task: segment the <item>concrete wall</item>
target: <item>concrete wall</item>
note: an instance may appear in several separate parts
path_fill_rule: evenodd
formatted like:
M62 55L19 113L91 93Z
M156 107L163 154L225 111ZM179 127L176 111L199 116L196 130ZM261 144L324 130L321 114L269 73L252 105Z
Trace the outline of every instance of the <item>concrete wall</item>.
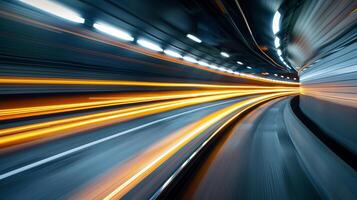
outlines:
M327 134L332 138L352 152L357 155L357 42L352 42L335 49L327 54L314 64L302 73L300 79L302 83L301 89L300 106L303 112Z

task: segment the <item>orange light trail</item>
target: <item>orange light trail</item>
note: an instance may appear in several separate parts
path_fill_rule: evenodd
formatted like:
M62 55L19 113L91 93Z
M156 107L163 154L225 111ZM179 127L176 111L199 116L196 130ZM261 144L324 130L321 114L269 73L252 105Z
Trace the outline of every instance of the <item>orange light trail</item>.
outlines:
M21 100L13 102L7 102L0 106L0 120L6 120L26 117L65 112L104 107L130 104L165 100L196 97L217 95L222 94L237 93L241 92L245 95L247 92L258 93L286 91L286 89L252 90L217 90L181 91L150 92L133 93L123 94L114 94L106 95L100 94L93 96L84 95L80 96L80 95L72 97L63 97L63 99L57 97L32 100L31 99L27 101Z
M149 82L135 81L113 80L96 80L74 79L48 78L22 77L0 77L0 84L17 84L24 85L28 84L39 85L89 85L104 86L102 85L109 86L131 86L154 87L180 87L187 88L185 87L195 88L218 89L241 89L254 88L258 89L267 88L273 88L266 86L243 86L233 85L211 84L189 83L181 83L159 82ZM298 86L299 83L291 85Z
M94 199L103 199L107 200L112 199L120 199L145 178L186 145L210 127L226 117L243 108L247 109L262 102L264 102L279 97L295 94L295 92L282 92L284 93L279 93L264 95L239 102L213 113L194 123L172 134L142 153L119 168L110 173L100 181L78 194L75 198Z
M219 95L200 97L163 102L153 103L146 105L132 106L132 107L109 111L86 115L83 116L71 117L63 119L40 123L8 128L0 130L0 148L7 147L14 145L32 141L39 139L45 140L43 139L55 138L71 134L77 133L82 131L104 126L125 121L132 119L150 115L175 109L197 104L220 100L252 94L251 92L238 92L234 93L224 94Z

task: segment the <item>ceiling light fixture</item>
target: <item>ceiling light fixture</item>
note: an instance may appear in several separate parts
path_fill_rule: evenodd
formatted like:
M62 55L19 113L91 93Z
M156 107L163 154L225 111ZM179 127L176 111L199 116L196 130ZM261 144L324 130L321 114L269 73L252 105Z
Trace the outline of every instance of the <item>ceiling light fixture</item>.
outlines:
M164 49L164 53L169 56L176 58L182 58L182 54L181 56L178 52L171 50L166 49L165 51Z
M218 69L218 67L216 65L212 64L208 66L213 69Z
M228 70L223 67L218 67L218 70L221 71L226 72Z
M93 26L96 29L107 34L123 40L128 41L133 41L134 39L130 34L120 29L110 25L103 23L94 23Z
M228 58L231 56L229 54L225 52L221 52L221 54L220 52L221 56Z
M195 36L191 34L187 34L186 37L198 43L201 43L202 41L202 40Z
M151 50L155 51L162 52L163 50L160 46L150 41L144 39L140 39L138 40L137 41L137 42L139 45Z
M275 11L277 12L275 13L273 18L272 29L274 34L278 33L280 30L280 23L281 13L280 15L279 11Z
M197 63L197 60L192 57L188 56L184 56L183 59L186 61L193 63Z
M279 48L280 46L280 39L277 37L275 37L274 44L276 48Z
M86 20L79 15L79 14L63 5L49 0L19 0L22 2L39 9L56 16L73 22L83 24L85 21Z
M209 64L208 63L203 61L199 61L198 64L202 66L209 66Z

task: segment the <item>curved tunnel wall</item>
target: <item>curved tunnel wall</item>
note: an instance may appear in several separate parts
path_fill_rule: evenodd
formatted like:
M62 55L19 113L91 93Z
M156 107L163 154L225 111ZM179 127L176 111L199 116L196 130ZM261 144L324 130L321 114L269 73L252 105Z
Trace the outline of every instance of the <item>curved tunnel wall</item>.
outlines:
M312 66L302 72L300 80L302 84L301 88L300 107L304 113L326 133L330 137L345 147L355 155L357 154L357 133L353 131L357 130L357 45L355 41L347 45L339 48L322 58Z

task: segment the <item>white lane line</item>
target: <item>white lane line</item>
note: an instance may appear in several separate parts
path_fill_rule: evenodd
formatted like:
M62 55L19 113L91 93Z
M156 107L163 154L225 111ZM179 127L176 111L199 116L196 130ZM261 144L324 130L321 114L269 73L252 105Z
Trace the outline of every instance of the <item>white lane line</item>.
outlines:
M118 137L143 128L171 119L177 117L184 115L201 110L212 107L228 103L235 101L237 101L237 99L227 101L218 103L207 106L202 107L187 111L167 117L144 124L131 129L126 130L104 138L88 143L72 149L66 151L52 156L38 161L28 165L26 165L17 169L15 169L0 175L0 181L7 178L17 174L42 165L55 160L71 154L90 147L104 142Z

